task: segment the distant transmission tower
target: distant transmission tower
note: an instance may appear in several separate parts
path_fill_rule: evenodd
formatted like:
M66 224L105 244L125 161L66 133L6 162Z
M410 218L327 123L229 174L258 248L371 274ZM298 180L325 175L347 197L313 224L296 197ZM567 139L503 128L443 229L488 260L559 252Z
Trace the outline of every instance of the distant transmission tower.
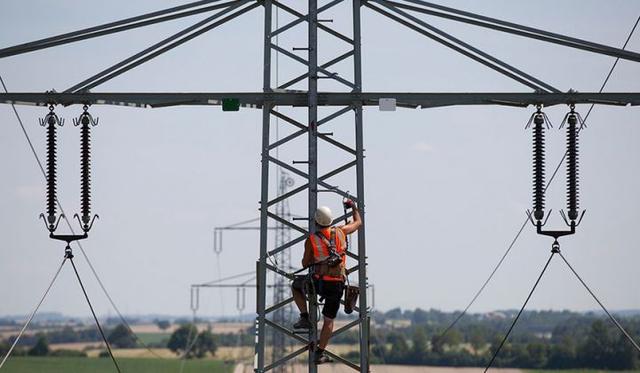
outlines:
M287 299L290 295L290 291L288 285L289 279L274 272L273 304L279 304ZM286 355L287 351L287 347L291 345L284 334L274 329L272 335L273 339L272 344L272 361L278 361ZM280 247L291 240L291 227L280 222L277 222L275 232L275 247ZM292 323L292 309L290 304L288 307L282 307L274 311L274 321L281 325L287 325ZM294 179L285 172L279 169L278 196L286 195L288 189L294 185ZM285 271L292 271L291 258L291 250L287 249L276 254L275 259L278 267ZM291 217L288 199L284 199L276 205L277 215L289 221ZM292 372L292 365L279 365L272 370L277 373L285 373Z

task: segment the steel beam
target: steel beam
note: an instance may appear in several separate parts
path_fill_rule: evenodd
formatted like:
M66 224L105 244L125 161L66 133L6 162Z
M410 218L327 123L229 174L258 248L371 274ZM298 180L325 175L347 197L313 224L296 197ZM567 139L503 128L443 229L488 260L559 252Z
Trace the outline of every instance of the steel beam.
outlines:
M190 3L121 20L50 37L1 49L0 50L0 58L11 56L79 41L128 30L162 22L194 15L229 6L231 2L191 10L180 13L175 13L182 10L189 9L208 4L223 1L221 0L204 0Z
M277 254L288 248L289 248L304 241L306 239L307 235L306 234L304 235L299 237L291 240L288 242L283 244L268 252L269 256L272 256Z
M290 273L284 271L268 263L267 263L265 267L269 270L276 273L280 274L283 276L292 280L294 279L294 275Z
M361 104L355 104L355 131L356 153L356 177L358 205L362 222L362 226L357 230L358 246L358 282L360 295L359 300L360 342L360 372L369 372L369 313L366 290L368 282L367 271L366 240L366 212L364 182L364 153L363 130L363 110ZM353 0L353 31L355 43L354 44L354 78L356 85L353 93L358 93L362 91L362 74L361 65L362 61L361 46L361 0Z
M262 105L262 135L261 158L261 189L260 212L260 239L259 244L260 248L257 266L257 279L256 322L256 330L254 364L254 372L262 373L265 365L265 352L266 332L265 328L266 318L266 303L267 295L266 291L267 277L268 231L269 221L268 211L269 193L269 172L270 164L269 160L270 126L272 104ZM272 0L265 0L263 4L264 8L263 72L263 90L265 94L271 92L271 52L270 45L272 26Z
M86 91L95 87L119 75L191 40L255 8L260 5L258 2L241 9L215 22L215 20L233 11L250 2L250 0L239 0L241 1L235 2L225 9L167 38L124 60L65 90L65 92L73 92Z
M385 0L371 0L402 16L421 26L426 28L451 42L452 42L472 52L521 77L539 86L538 90L559 93L562 91L528 74L477 48L457 38L422 20L395 7L392 3Z
M269 217L273 219L277 222L281 224L285 225L292 229L296 230L305 235L307 235L308 231L297 225L288 221L282 217L281 217L274 213L268 211L267 213Z
M574 48L611 56L636 62L640 62L640 54L581 39L526 26L493 18L432 3L421 0L402 0L405 2L416 4L426 7L440 10L464 17L457 17L435 12L429 12L425 9L410 6L396 2L397 6L416 11L475 25L530 38Z
M270 149L275 148L298 137L303 135L308 132L308 128L303 124L290 117L283 114L274 110L271 111L273 115L298 128L300 130L282 139L277 141L270 145ZM331 137L325 134L320 134L319 132L318 137L324 141L345 151L355 155L355 150L344 144L331 138ZM331 119L324 118L324 119L318 121L317 127L324 123ZM338 113L334 113L335 117L339 116L342 111L341 109Z
M353 44L353 40L334 30L324 25L317 23L316 28L324 31L350 44ZM289 13L295 16L299 19L309 21L310 16L308 15L306 16L283 4L279 2L274 2L274 6L275 5ZM336 0L324 6L325 10L334 5L336 5L345 0ZM318 14L321 12L319 7L316 12L316 20Z
M313 217L317 208L317 202L318 192L317 188L318 182L318 134L317 130L318 110L318 11L317 0L308 0L308 93L308 159L308 220L309 234L312 235L316 233L316 227ZM309 339L314 345L309 347L308 360L308 373L317 373L317 366L314 359L316 347L315 343L318 339L317 320L317 298L315 294L310 294L308 303L309 307L309 318L312 326L309 333Z
M425 30L422 24L420 27L404 19L368 2L365 2L365 6L386 17L439 43L457 52L510 78L537 91L545 91L541 87L511 71L500 66L496 63L489 60L488 58L481 56L442 38L429 31Z
M298 56L291 52L287 51L287 50L276 45L272 44L271 47L275 50L288 57L304 65L309 66L310 62L301 57ZM316 66L316 75L318 71L326 75L327 78L333 79L347 86L348 87L352 88L355 86L350 82L325 69L320 66Z
M279 303L273 305L266 309L266 313L268 314L279 309L288 304L293 302L294 301L293 297L290 297L284 300Z
M308 183L303 185L288 192L268 202L270 206L277 203L281 201L305 190L308 188ZM319 177L318 180L323 181L341 172L354 166L356 161L353 161L346 164L341 167L331 171L328 173Z
M343 60L352 56L354 51L348 51L343 54L319 66L325 69ZM304 80L304 79L308 78L308 73L305 73L282 84L277 88L281 89L285 89L289 87L294 84Z
M331 92L318 92L318 105L341 107L354 105L377 106L380 98L395 98L399 106L411 108L426 108L468 105L499 105L517 107L541 105L546 106L576 104L591 104L621 106L629 105L634 106L640 105L640 92L610 92L606 93L588 92L549 93L495 92L460 93L444 92L440 93L436 92L411 93L401 92L365 92L361 93ZM42 106L57 105L108 105L145 108L195 105L200 106L221 106L223 99L232 98L238 99L242 107L262 108L264 104L269 102L279 106L304 107L307 101L307 93L289 92L248 93L244 92L146 93L94 93L90 92L74 93L54 93L16 92L12 93L0 93L0 102L5 104Z
M303 15L305 16L299 17L300 13L297 12L298 18L272 32L272 36L275 36L291 28L300 23L308 21L308 15ZM334 0L330 2L319 8L317 13L319 14L323 12L344 1L345 0ZM278 6L282 4L274 1L274 5Z
M283 325L289 324L292 320L293 310L290 304L292 301L289 279L277 274L273 274L274 284L272 300L272 304L277 305L272 315L273 322ZM282 228L274 232L274 244L275 250L269 251L269 256L275 259L275 263L281 268L288 270L292 270L291 259L291 250L279 249L284 246L296 241L291 239L291 228L286 225L278 222L275 226ZM274 330L271 334L272 338L271 359L271 365L274 373L289 373L289 368L282 364L288 360L283 360L291 344L285 335ZM293 180L285 171L279 169L276 173L278 186L277 191L278 196L284 194L292 184ZM276 214L285 220L289 221L292 217L289 207L289 201L286 200L276 205ZM269 308L264 312L269 313ZM264 370L270 370L268 366ZM306 235L301 236L303 239Z
M265 367L264 370L265 372L271 370L284 364L288 361L298 356L308 350L308 346L304 346L285 356Z

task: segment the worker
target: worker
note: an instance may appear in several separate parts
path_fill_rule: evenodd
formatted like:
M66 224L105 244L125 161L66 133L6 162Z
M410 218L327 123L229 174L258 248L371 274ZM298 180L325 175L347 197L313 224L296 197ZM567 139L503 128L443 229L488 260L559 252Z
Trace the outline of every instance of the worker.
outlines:
M324 299L324 305L322 309L324 320L314 358L316 364L328 363L334 361L324 352L333 331L334 321L340 306L340 301L343 294L346 277L346 236L358 230L362 223L358 208L352 200L348 199L343 202L345 207L353 210L353 221L342 226L332 227L333 218L331 210L327 207L323 206L317 209L314 216L316 232L308 237L305 242L305 249L302 261L303 267L309 267L312 280L312 285L317 295ZM309 317L305 294L305 285L299 281L294 281L292 288L293 298L300 312L300 318L294 325L294 329L308 329L312 327Z

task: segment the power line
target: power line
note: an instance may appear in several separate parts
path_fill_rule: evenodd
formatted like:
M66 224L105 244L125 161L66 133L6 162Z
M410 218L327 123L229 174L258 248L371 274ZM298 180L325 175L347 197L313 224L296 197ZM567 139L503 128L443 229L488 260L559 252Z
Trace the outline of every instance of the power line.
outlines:
M528 217L527 217L509 246L489 276L464 309L445 330L441 334L440 338L447 334L459 321L466 314L469 309L475 302L479 296L484 290L502 264L520 236L528 222ZM598 93L602 93L619 61L620 59L618 56L615 60L598 92ZM553 181L568 154L565 152L549 180L544 190L546 192ZM640 22L640 16L639 16L633 26L622 48L623 51L627 46ZM584 122L586 122L595 106L595 104L591 104L586 115L585 114Z
M493 269L491 273L480 288L475 294L471 300L465 308L447 328L441 333L440 338L446 335L458 322L467 312L477 299L484 290L499 268L502 264L520 236L528 222L527 218L523 223L518 232L505 252L497 264Z
M547 269L552 259L557 252L560 252L554 249L537 279L533 287L529 293L525 301L522 306L508 330L505 336L502 340L485 369L484 372L486 373L493 363L498 354L507 340L509 336L512 331L530 299L535 291L539 283Z
M622 326L618 321L607 309L604 305L597 297L592 291L567 260L561 252L559 252L560 256L570 269L577 278L589 293L600 306L610 319L629 341L639 353L640 351L640 346L636 342L630 335Z
M0 369L2 368L9 357L13 351L18 342L29 325L40 307L44 301L49 292L56 280L67 258L65 257L62 261L55 274L45 291L40 300L34 309L31 313L23 327L14 341L12 345L0 363Z
M20 126L24 134L30 148L46 181L46 173L42 164L39 158L31 140L28 134L20 116L14 104L10 104L14 112ZM0 74L0 82L5 92L8 93L8 90L3 79Z
M105 344L110 357L114 364L117 371L121 373L120 368L114 356L109 343L102 328L96 315L87 293L77 269L73 260L73 254L72 256L69 246L68 251L64 258L68 258L72 265L75 274L85 298L87 302L98 329L103 340Z
M179 373L183 373L185 363L188 355L191 351L195 345L199 337L197 326L197 321L196 316L194 311L193 316L193 321L190 328L189 327L189 332L186 341L185 350L181 357L181 362L179 370ZM195 334L192 341L191 338L191 337L195 329Z

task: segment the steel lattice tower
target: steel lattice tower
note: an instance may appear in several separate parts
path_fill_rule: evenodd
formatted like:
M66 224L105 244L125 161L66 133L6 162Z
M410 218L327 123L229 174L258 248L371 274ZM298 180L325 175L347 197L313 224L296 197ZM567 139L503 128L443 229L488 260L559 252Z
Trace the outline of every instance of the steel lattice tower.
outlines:
M318 15L342 1L333 1L319 8L316 0L309 1L307 9L293 9L280 3L268 0L264 2L265 14L264 49L264 93L282 92L295 83L307 79L307 92L306 119L296 119L290 114L284 114L275 102L266 102L263 108L262 163L261 218L260 255L257 268L258 296L256 329L257 335L255 366L257 372L272 369L308 350L309 371L314 372L318 369L313 361L313 348L309 348L309 341L317 341L317 329L313 327L308 337L294 334L289 325L283 325L277 313L270 317L271 312L277 312L292 301L292 297L268 306L266 302L266 286L267 272L273 272L278 276L291 279L291 275L269 263L268 258L304 241L309 233L313 235L315 226L311 218L317 207L320 188L330 190L344 197L352 198L359 204L363 221L365 216L363 166L362 106L356 102L342 107L325 117L318 117L318 79L329 78L341 83L349 93L359 93L361 88L360 29L360 1L353 1L353 33L351 37L340 34L318 22ZM360 366L332 353L333 358L364 372L368 371L369 319L366 290L367 286L364 224L358 232L357 253L349 254L358 264L348 269L348 273L358 272L360 295L357 320L334 332L339 333L358 326L362 337L359 347ZM287 336L301 342L304 346L266 366L265 333L267 326L282 336L273 340ZM274 87L271 75L271 64L274 53L278 53L307 66L307 73ZM306 59L271 42L274 36L287 31L293 25L307 21L308 45L297 49L306 51L308 55ZM308 150L307 159L297 162L307 164L307 173L272 156L275 149L301 136L307 136ZM269 174L272 164L305 179L307 183L272 199L269 192ZM318 175L318 141L324 141L349 154L353 160L323 175ZM329 63L319 66L318 30L334 35L351 48L348 52L331 59ZM307 192L307 230L291 221L278 210L278 204L295 196ZM333 139L330 134L320 132L319 127L339 117L351 115L355 136L355 144L347 145ZM271 219L298 232L298 237L281 241L271 250L268 246L268 224ZM327 181L331 177L347 172L352 168L356 170L355 175L356 196L350 194ZM273 117L298 128L296 132L272 143L271 126ZM327 70L329 66L348 58L352 60L353 83ZM298 18L274 31L272 27L273 9L274 5ZM312 324L316 325L316 303L312 298L309 310Z
M290 292L288 287L289 283L288 279L274 272L273 304L278 304L286 300ZM288 343L285 335L279 332L274 330L272 334L272 361L276 361L284 357L291 343ZM285 244L291 240L291 228L281 222L277 222L275 228L275 247L279 247ZM287 307L282 307L274 311L274 322L284 325L292 322L292 313L291 304ZM278 184L278 196L286 195L288 189L293 186L294 180L284 171L278 170L279 177ZM283 250L275 256L278 267L288 272L293 270L291 259L291 250ZM276 205L277 214L287 220L291 220L289 201L285 199ZM274 368L274 372L283 373L290 371L285 364Z
M293 302L291 297L267 305L267 279L271 274L281 276L284 283L293 277L287 270L270 263L269 258L277 257L294 247L299 248L308 235L314 233L313 214L318 204L318 193L327 190L355 200L360 208L364 226L357 233L357 251L349 253L350 260L356 263L347 273L357 273L360 296L356 320L334 331L334 335L355 328L359 328L359 365L330 353L334 359L360 372L369 372L369 317L366 268L363 125L363 106L382 107L383 102L393 102L393 107L424 108L464 105L502 105L515 107L588 104L617 105L640 105L640 92L589 92L563 91L442 30L422 18L426 15L500 32L640 63L639 53L436 4L423 0L325 0L319 7L318 0L292 0L292 7L277 0L201 0L125 19L0 49L0 59L198 14L208 14L206 18L93 75L61 92L0 92L0 103L40 105L117 105L133 107L163 107L187 105L221 105L224 110L237 110L241 107L261 109L262 114L260 225L259 255L256 269L257 280L256 335L254 369L257 373L269 371L304 353L309 351L309 372L315 373L317 368L312 359L313 345L309 342L317 340L317 329L308 336L295 335L282 321L279 311ZM91 92L94 88L183 44L257 8L264 10L263 92ZM360 12L365 8L424 36L531 89L527 92L362 92ZM271 75L273 54L281 55L305 66L305 73L275 86ZM266 335L270 330L303 345L275 361L267 362L265 354ZM350 5L350 35L346 35L322 23L317 16L341 3ZM307 24L307 44L294 53L274 43L274 36L287 32L299 24ZM306 140L307 159L294 161L304 166L294 166L272 154L281 146L301 137ZM281 194L271 193L272 171L277 167L304 180L303 184ZM306 198L306 228L294 223L286 209L281 209L282 203L299 194ZM329 158L318 149L319 142L345 154L351 160L319 174L318 161ZM347 47L347 52L331 58L318 49L318 32L330 34ZM342 143L318 129L340 118L341 124L335 131L353 131L353 144ZM296 130L281 139L271 140L273 118ZM270 220L297 233L296 237L288 236L270 237ZM285 25L273 29L274 6L294 18ZM330 79L345 87L342 91L325 91L318 88L318 79ZM347 185L357 192L353 196L330 181L337 175L352 179ZM348 76L352 76L351 82L333 70L340 62L351 61ZM316 308L312 298L309 314L314 322ZM306 83L306 89L290 90L296 83ZM327 113L318 110L319 106L331 111Z

